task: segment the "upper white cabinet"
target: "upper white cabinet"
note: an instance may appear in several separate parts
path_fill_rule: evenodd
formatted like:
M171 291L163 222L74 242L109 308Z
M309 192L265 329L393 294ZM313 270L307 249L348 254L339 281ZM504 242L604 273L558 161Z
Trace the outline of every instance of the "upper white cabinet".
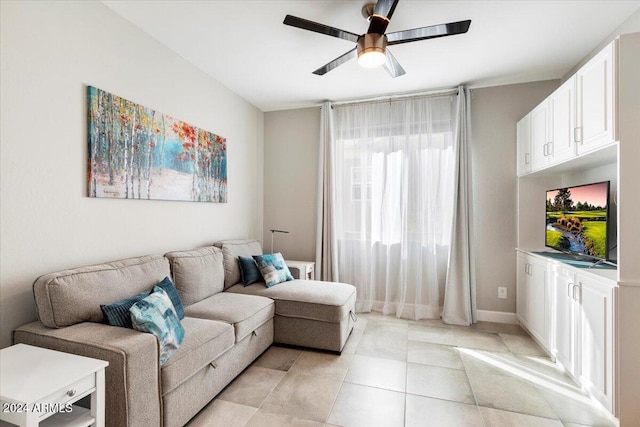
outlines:
M546 101L539 105L529 114L531 118L531 129L532 171L540 170L549 164L550 159L549 154L551 145L550 141L548 121L548 101Z
M531 124L530 115L527 115L517 123L516 129L517 137L517 175L522 176L529 173L531 170L531 151L530 128Z
M575 97L575 75L569 79L549 97L548 104L548 109L549 135L550 143L547 151L552 163L563 162L574 157L576 154L574 140L576 102Z
M614 143L617 137L616 126L615 82L616 62L616 40L604 49L520 121L517 128L518 175L523 176L570 160L574 158Z
M616 141L615 116L616 112L614 99L615 85L615 51L616 45L614 41L592 59L576 73L577 117L576 124L575 139L578 145L578 154L586 153Z

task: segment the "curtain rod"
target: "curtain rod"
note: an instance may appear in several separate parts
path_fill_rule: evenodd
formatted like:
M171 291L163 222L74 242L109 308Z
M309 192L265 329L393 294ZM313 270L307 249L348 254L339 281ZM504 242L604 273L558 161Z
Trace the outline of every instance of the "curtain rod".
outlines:
M438 91L434 91L411 93L397 95L376 97L356 100L333 102L331 102L332 109L335 106L350 105L364 103L391 102L396 100L405 99L429 97L434 97L448 95L458 95L458 88L454 89L449 89Z

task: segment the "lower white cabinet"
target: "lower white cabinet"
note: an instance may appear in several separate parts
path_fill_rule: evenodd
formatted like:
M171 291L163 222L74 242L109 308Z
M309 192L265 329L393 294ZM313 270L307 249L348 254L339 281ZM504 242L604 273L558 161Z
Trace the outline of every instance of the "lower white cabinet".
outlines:
M596 275L593 271L573 267L556 260L549 260L522 252L518 252L517 277L517 319L556 359L579 383L586 390L606 408L614 414L615 333L615 299L617 295L617 281Z
M580 307L579 316L579 350L580 354L579 373L580 383L611 412L613 410L614 364L614 300L617 286L610 281L578 273L576 286L579 291L577 298Z
M551 315L547 286L546 262L538 257L531 256L519 252L518 257L517 288L517 316L519 320L529 331L544 347L549 348L549 321Z
M562 365L575 377L578 370L577 361L577 338L578 334L577 327L578 322L577 315L579 307L573 297L575 290L576 281L575 274L571 269L561 265L554 265L549 275L552 277L553 311L553 342L551 352Z

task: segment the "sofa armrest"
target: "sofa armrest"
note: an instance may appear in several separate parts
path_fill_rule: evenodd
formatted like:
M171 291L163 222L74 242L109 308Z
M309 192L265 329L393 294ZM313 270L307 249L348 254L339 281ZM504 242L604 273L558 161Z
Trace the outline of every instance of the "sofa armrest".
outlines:
M20 327L14 331L13 339L14 343L22 343L109 361L105 376L106 420L107 426L162 426L162 405L161 401L159 355L158 341L154 335L143 333L130 329L89 322L85 322L59 329L49 329L37 321Z

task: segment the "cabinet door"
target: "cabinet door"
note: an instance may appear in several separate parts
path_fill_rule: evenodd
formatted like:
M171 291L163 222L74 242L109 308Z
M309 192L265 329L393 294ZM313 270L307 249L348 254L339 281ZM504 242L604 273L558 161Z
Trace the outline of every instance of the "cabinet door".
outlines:
M554 314L553 318L554 330L553 349L552 351L557 359L571 374L576 375L576 339L577 335L575 318L576 314L576 305L573 298L575 286L576 286L575 274L564 267L560 266L556 270L553 276Z
M551 158L551 163L555 164L562 162L575 156L574 132L575 124L575 76L567 81L551 95L549 102L549 125L551 141L548 147L547 151Z
M547 166L549 161L548 152L550 139L548 133L547 122L548 108L547 110L548 100L546 100L530 113L531 117L531 167L532 171L536 171L542 169Z
M578 107L577 126L578 153L583 154L616 141L614 93L615 85L614 66L616 45L614 41L579 70L576 75Z
M518 321L525 326L528 327L527 316L527 286L529 265L527 261L528 257L522 253L518 253L517 258L517 266L516 309L516 313Z
M614 315L613 311L616 286L603 279L599 280L578 274L577 278L579 283L580 317L579 325L580 331L580 378L582 385L610 411L613 411L614 363L613 353L614 327Z
M517 175L521 176L525 175L531 171L531 147L530 130L531 116L527 115L517 123L516 131L517 135Z
M546 262L530 256L529 261L529 271L527 287L527 304L528 324L529 330L541 344L548 348L549 345L547 320L549 312L547 301L546 278Z

